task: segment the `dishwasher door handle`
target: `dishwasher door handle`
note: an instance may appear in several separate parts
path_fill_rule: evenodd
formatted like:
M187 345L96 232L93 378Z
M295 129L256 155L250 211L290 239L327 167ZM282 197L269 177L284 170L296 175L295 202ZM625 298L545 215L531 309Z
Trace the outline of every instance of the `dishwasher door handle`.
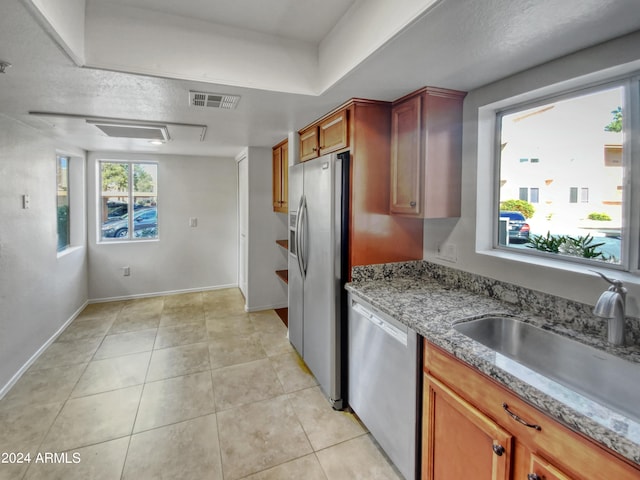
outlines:
M407 344L407 332L400 329L369 311L368 309L356 302L352 302L352 309L378 327L387 334L406 346Z

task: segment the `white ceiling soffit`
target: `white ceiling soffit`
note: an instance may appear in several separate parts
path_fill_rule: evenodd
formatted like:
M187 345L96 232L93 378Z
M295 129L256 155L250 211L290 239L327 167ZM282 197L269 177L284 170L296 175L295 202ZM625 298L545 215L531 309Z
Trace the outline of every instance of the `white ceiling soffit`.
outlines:
M212 23L310 43L319 43L338 22L356 0L188 0L90 0L90 3L100 3L111 7L126 6L205 21Z
M52 37L75 62L93 68L298 94L320 95L440 0L306 0L224 0L216 2L201 0L185 0L178 3L167 0L86 0L68 0L52 3L41 0L24 0ZM202 44L212 48L217 54L200 56L197 62L193 61L193 52L202 51ZM74 21L67 21L70 12Z

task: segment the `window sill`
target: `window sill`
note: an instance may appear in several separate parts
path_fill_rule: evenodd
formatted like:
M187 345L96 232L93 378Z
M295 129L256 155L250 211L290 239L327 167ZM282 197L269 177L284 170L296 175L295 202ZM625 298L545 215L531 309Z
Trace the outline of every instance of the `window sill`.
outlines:
M128 240L130 239L124 240L100 240L95 243L98 245L118 245L127 244L150 243L156 243L160 241L159 237L154 239L148 239Z
M493 249L489 250L477 250L478 255L485 255L494 258L524 264L533 265L544 268L559 270L570 273L592 276L596 275L593 271L601 271L607 275L633 285L640 285L640 276L636 273L622 270L623 267L604 264L588 264L568 261L561 258L557 259L541 255L519 253L506 251L501 249Z
M80 251L84 249L84 247L82 246L71 246L62 251L58 252L57 253L57 259L60 259L70 255L78 251Z

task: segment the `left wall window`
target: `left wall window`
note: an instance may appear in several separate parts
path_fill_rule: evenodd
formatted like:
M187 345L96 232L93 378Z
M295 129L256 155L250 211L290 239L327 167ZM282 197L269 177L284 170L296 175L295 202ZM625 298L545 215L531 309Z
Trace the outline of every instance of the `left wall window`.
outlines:
M61 252L70 247L70 200L69 177L69 168L70 158L66 156L57 155L56 162L57 198L56 204L57 214L57 251Z

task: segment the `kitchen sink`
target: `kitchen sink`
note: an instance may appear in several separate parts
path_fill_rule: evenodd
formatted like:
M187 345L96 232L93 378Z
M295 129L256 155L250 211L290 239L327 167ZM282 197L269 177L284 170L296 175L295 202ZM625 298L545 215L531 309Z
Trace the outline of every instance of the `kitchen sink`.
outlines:
M627 361L589 346L508 316L488 316L455 324L453 329L538 373L640 422L640 364Z

